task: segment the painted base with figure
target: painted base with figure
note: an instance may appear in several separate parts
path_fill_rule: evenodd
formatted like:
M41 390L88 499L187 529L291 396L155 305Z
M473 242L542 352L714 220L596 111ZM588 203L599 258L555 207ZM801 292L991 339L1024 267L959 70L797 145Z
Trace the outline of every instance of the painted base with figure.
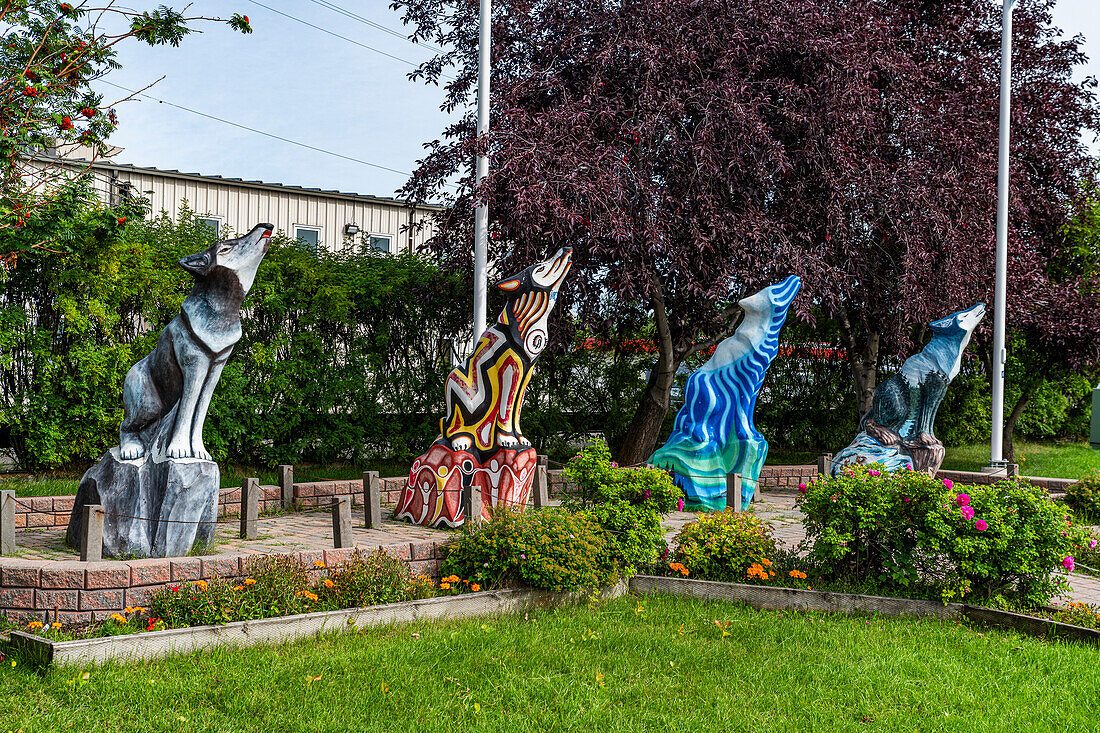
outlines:
M480 492L483 519L502 507L521 509L527 504L537 461L537 453L522 433L519 422L524 396L535 363L548 343L548 322L562 284L571 267L571 248L563 248L550 258L496 284L509 298L497 322L484 332L468 362L450 373L446 387L447 414L440 422L440 436L426 453L415 459L394 516L425 526L461 526L465 521L463 494L469 490Z
M950 383L960 370L962 357L974 331L985 315L986 307L980 303L968 309L957 312L929 324L933 337L921 352L906 359L900 371L876 387L871 407L862 417L859 431L852 443L833 457L831 473L837 476L847 465L880 463L889 471L907 469L936 473L944 460L945 448L933 433L936 414Z
M685 402L677 414L670 439L648 459L653 465L672 471L674 480L684 491L689 507L717 510L726 508L726 476L730 473L742 474L742 507L747 507L754 495L760 471L765 461L768 445L753 423L755 403L769 365L778 353L779 335L789 308L800 288L800 279L795 275L740 301L745 316L734 334L720 343L711 358L688 378L685 390Z

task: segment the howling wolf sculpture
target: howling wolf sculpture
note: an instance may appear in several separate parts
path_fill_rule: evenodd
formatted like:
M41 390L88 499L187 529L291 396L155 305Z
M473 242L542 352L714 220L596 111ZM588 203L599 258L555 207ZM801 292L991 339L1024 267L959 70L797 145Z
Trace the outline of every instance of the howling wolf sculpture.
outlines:
M269 246L273 225L262 223L242 237L217 243L208 249L181 259L178 263L195 278L194 288L182 304L181 312L162 330L155 348L128 371L123 388L124 419L120 427L120 445L103 456L81 479L68 527L67 540L71 546L79 543L84 505L97 503L104 507L103 554L109 557L137 556L160 557L185 555L196 545L210 544L216 519L220 472L203 445L202 431L209 404L223 368L241 335L240 310Z
M861 419L859 432L851 444L833 458L831 473L836 476L846 465L880 463L888 470L909 469L935 473L942 463L945 451L942 444L933 433L936 414L950 383L960 370L962 355L975 329L986 314L986 305L979 303L969 309L957 312L929 324L933 336L921 352L906 359L900 371L879 385L874 394L871 407Z
M496 506L513 505L520 509L526 502L538 458L520 429L520 416L525 390L533 373L533 365L548 343L548 320L560 288L571 267L571 248L563 248L550 258L496 284L509 297L497 323L485 330L467 364L452 371L446 385L447 414L440 422L440 436L426 454L415 460L394 517L429 526L457 526L465 522L461 492L472 487L482 493L483 516L488 517Z
M726 476L730 473L742 474L742 504L750 502L767 453L768 443L753 425L755 403L769 365L778 353L779 337L788 309L800 287L800 279L794 275L784 280L740 301L745 316L734 334L719 344L710 360L688 378L685 390L685 403L677 414L672 434L664 446L655 452L648 462L674 472L674 479L684 491L689 503L711 511L726 507Z

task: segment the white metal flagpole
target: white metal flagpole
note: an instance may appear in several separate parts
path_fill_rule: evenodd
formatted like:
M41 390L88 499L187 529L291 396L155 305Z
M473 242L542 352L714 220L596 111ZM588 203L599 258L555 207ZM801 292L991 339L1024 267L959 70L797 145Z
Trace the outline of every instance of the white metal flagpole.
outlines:
M474 306L472 348L476 348L478 340L486 328L487 314L487 280L488 206L483 201L475 208L474 235ZM491 31L491 0L480 0L478 88L477 93L477 134L480 138L486 135L489 129L490 59ZM488 155L483 151L477 154L475 180L478 187L488 175Z
M1012 15L1016 0L1003 0L1001 60L999 147L997 192L998 196L996 234L994 310L994 324L991 426L991 468L998 468L1004 465L1002 440L1003 434L1004 372L1007 355L1005 344L1005 333L1009 176L1011 84Z

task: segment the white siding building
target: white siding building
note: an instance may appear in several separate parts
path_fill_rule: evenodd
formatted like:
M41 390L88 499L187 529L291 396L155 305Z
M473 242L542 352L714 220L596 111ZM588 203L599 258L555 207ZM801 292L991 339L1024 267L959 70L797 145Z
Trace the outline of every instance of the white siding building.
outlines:
M335 252L344 246L347 237L354 236L355 241L369 242L376 250L394 253L416 248L432 235L430 225L419 232L408 229L409 222L428 221L435 206L408 207L403 200L214 176L104 161L90 164L95 186L106 203L116 203L125 195L149 197L153 217L163 211L176 221L184 203L223 238L246 232L260 222L273 223L278 231ZM70 159L64 163L68 170L82 170L89 167L87 161Z

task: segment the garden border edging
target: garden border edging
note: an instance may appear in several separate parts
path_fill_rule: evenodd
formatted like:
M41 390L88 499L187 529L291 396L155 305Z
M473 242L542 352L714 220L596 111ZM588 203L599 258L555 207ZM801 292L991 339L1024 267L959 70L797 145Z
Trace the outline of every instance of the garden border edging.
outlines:
M582 592L555 592L524 588L485 591L374 606L234 622L221 625L213 625L65 641L55 641L17 630L10 631L10 643L36 664L57 664L61 665L99 663L115 660L147 660L174 654L184 654L225 645L248 646L265 643L278 643L364 627L373 627L424 620L477 617L499 613L517 613L534 608L550 608L586 600L590 595ZM627 593L627 584L621 581L597 594L602 598L615 598Z
M933 601L765 586L660 576L635 576L630 579L630 591L638 595L665 593L705 600L717 600L746 603L757 610L821 611L835 613L866 612L897 616L930 616L942 619L964 619L1034 636L1063 638L1100 644L1100 631L1023 614L960 603L942 603Z

